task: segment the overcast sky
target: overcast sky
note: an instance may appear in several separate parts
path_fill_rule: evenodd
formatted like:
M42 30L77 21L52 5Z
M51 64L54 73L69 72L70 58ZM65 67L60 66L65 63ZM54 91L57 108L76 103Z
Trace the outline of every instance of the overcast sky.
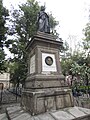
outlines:
M68 35L75 36L74 39L75 37L75 42L82 38L83 37L82 34L82 29L85 28L86 23L90 20L88 20L89 18L89 12L90 4L90 0L36 0L38 1L40 5L44 5L45 3L46 7L46 12L51 13L52 13L54 17L55 17L58 22L59 20L58 32L59 33L61 38L64 40L68 39ZM27 0L3 0L4 2L4 6L7 6L5 7L10 8L10 4L11 4L16 7L17 5L26 1ZM71 41L69 41L70 43L71 45Z

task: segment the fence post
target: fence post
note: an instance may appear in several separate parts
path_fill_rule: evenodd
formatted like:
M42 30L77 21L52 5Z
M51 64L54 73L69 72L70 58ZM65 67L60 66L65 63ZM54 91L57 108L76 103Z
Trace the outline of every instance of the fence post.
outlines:
M1 93L1 97L0 102L2 102L2 95L3 87L3 83L0 83L0 86L1 90L0 88Z

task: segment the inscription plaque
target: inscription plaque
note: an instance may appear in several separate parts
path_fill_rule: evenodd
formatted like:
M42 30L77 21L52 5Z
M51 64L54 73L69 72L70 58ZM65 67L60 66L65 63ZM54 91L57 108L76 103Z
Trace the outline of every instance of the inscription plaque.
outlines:
M56 68L56 64L55 55L53 54L46 53L42 53L42 71L44 71L49 72L47 71L56 72L57 71Z
M35 73L35 55L33 55L30 59L30 74Z

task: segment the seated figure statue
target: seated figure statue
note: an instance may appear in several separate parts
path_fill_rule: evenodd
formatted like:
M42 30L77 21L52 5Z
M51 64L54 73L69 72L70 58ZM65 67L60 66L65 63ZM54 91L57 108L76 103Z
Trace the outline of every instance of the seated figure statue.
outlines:
M37 16L37 19L38 31L48 33L50 33L50 27L49 20L49 16L48 16L46 12L45 14L45 6L41 6L41 9Z

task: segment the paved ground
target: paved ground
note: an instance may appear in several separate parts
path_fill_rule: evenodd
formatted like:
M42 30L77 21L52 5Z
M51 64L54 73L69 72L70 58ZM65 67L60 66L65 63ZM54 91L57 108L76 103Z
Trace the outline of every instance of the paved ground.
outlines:
M2 95L2 101L0 103L0 114L5 112L6 108L13 105L20 104L21 99L18 95L16 98L16 95L11 93L12 92L6 91L8 90L3 90ZM1 99L1 93L0 95L0 101Z
M9 116L10 120L90 120L90 109L83 108L79 107L70 107L63 109L56 110L50 111L48 111L42 114L32 116L27 112L23 110L22 109L20 106L14 106L16 107L11 106L13 107L8 107L7 110L7 115ZM5 114L4 117L5 119ZM3 120L2 118L1 120Z
M0 114L7 112L6 111L7 106L8 107L15 106L20 106L20 103L11 103L9 104L4 104L0 105Z
M4 104L8 103L7 104L9 103L20 102L20 97L15 95L15 94L12 93L7 90L3 90L2 93L2 99L1 103ZM1 99L1 95L0 97Z

